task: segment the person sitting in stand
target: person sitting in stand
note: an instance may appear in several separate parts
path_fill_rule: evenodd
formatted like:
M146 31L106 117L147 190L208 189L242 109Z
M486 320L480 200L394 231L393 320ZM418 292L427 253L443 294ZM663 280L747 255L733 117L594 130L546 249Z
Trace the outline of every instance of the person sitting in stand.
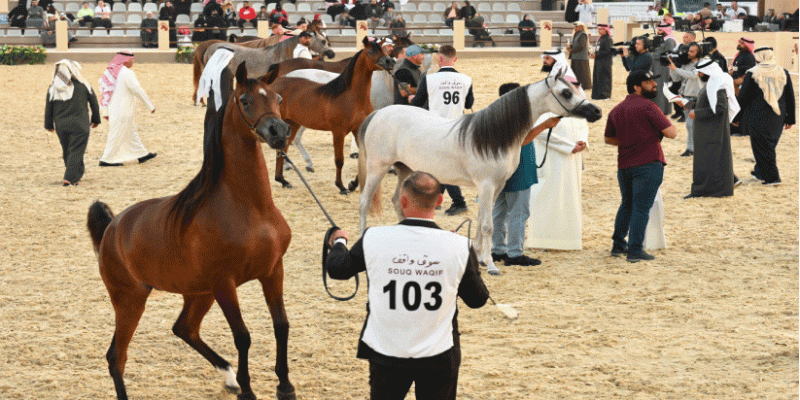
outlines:
M192 34L191 41L196 43L205 41L209 39L208 32L205 28L209 27L205 15L201 14L197 18L194 23L194 29Z
M443 14L446 26L453 28L453 21L460 18L460 10L457 2L453 2L450 8L445 10Z
M111 14L111 8L109 5L105 4L103 0L99 0L94 10L95 16L93 20L93 28L97 28L102 27L106 28L110 32L112 25L110 14Z
M395 14L395 18L390 24L390 34L394 35L405 36L406 34L406 24L401 14Z
M20 28L23 34L26 26L26 20L28 15L28 11L25 2L20 1L17 6L12 9L7 16L10 27Z
M279 1L276 5L275 9L272 10L270 14L270 22L274 24L276 23L284 26L284 28L289 28L288 14L285 10L284 11L280 2Z
M44 9L38 5L38 0L31 0L31 5L27 11L27 17L25 22L26 28L33 28L44 29L46 26L46 13Z
M266 6L262 6L261 5L260 10L256 16L256 20L261 21L269 21L270 14L267 10Z
M207 36L209 40L225 40L227 35L225 29L227 26L223 18L217 9L212 9L210 14L207 18L207 25L208 29Z
M169 40L171 48L177 48L177 33L175 21L177 16L177 11L169 0L164 3L164 4L159 13L159 21L167 21L169 26Z
M158 40L158 20L154 18L153 13L149 11L146 14L146 18L143 19L141 23L141 30L140 34L142 42L142 46L146 48L156 48Z
M525 14L520 22L519 21L518 28L519 30L521 47L538 47L538 41L536 35L536 30L535 21L531 18L529 14Z
M240 29L243 29L246 23L250 23L253 27L257 27L256 13L255 9L250 6L248 1L245 1L239 11L239 17L237 23Z
M89 24L90 28L93 21L94 15L94 10L90 6L88 2L83 2L82 7L76 14L77 20L80 26L83 27Z

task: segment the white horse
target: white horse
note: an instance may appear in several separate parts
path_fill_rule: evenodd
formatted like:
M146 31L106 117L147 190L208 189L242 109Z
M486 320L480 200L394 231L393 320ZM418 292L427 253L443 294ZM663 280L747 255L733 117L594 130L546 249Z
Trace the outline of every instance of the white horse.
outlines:
M393 75L386 71L382 70L373 72L371 81L370 98L373 110L379 110L394 103L394 89L395 81ZM316 69L299 69L286 74L285 77L294 77L306 79L321 84L326 84L340 75L337 73ZM301 154L306 163L306 170L310 172L314 172L312 160L302 144L302 135L305 131L305 127L300 127L293 143ZM431 66L432 62L431 53L426 55L420 68L424 76ZM354 153L358 151L351 144L351 151ZM287 165L284 169L288 170L292 168ZM396 65L400 65L399 61Z
M493 273L500 273L491 258L492 208L502 188L518 166L522 141L533 128L540 115L546 112L583 118L593 122L601 118L601 110L587 101L583 94L559 75L514 90L501 97L483 110L454 119L446 119L422 108L399 105L390 106L369 115L362 124L357 135L359 150L359 182L364 185L360 200L360 233L364 232L372 201L386 172L394 165L398 172L398 184L393 199L398 218L402 219L399 203L400 183L414 170L431 173L443 184L477 186L479 200L478 223L474 245L480 261ZM374 205L379 205L379 195Z

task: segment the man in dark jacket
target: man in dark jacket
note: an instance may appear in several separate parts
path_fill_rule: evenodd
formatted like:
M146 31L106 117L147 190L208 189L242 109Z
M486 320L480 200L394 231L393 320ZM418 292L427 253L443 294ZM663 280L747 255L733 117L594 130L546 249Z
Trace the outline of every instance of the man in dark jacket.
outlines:
M153 13L147 11L146 18L142 20L141 25L141 32L140 34L142 42L142 46L146 48L156 48L158 39L158 20L154 18Z

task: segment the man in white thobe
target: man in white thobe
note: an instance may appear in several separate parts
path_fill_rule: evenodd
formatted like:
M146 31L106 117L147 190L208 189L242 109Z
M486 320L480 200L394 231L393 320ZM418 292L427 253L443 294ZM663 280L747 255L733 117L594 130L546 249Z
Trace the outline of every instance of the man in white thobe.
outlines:
M126 162L137 160L141 163L145 162L155 157L157 153L149 153L142 143L137 132L134 118L136 110L136 97L147 106L151 113L155 113L155 108L140 85L135 75L131 69L134 63L133 53L119 52L111 62L100 80L102 97L100 102L109 124L109 133L105 150L100 160L100 166L119 166Z
M312 59L312 56L308 47L311 41L311 34L306 31L302 31L298 36L298 43L293 51L293 58L301 58Z
M543 166L538 171L539 182L531 188L530 218L527 223L528 246L534 248L566 250L582 250L582 220L581 197L582 157L580 152L585 149L588 138L588 125L586 119L566 117L553 129L548 143L546 134L540 134L533 140L537 155L546 156ZM543 53L543 71L555 75L566 69L565 78L574 84L578 83L565 58L560 49ZM551 113L544 113L535 124L535 126L556 115ZM576 88L585 97L579 83Z

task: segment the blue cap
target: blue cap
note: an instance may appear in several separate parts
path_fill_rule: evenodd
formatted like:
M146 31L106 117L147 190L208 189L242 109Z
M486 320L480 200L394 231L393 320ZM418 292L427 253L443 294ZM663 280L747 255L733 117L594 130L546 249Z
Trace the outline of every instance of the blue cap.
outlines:
M417 55L422 53L422 48L415 44L410 46L406 49L406 56L409 57Z

